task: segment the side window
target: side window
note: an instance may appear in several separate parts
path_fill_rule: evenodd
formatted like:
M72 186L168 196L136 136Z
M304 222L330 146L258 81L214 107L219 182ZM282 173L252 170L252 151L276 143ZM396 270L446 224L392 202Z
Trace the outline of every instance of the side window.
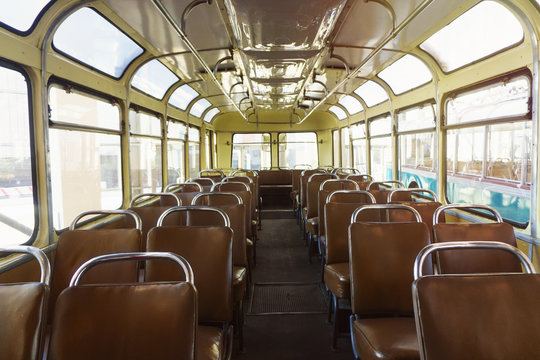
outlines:
M200 130L195 127L188 127L188 143L189 177L192 178L197 177L200 170L200 147L201 137Z
M53 207L53 221L55 229L65 229L77 214L87 209L118 209L122 204L121 148L120 113L118 106L108 100L55 84L49 88L50 124L49 132L51 180Z
M232 155L231 168L255 169L258 170L271 167L271 150L270 133L251 133L249 134L234 134L232 140L233 144L232 149Z
M168 184L175 183L181 183L185 181L185 140L187 129L185 124L181 122L169 119L167 129L167 144L168 166Z
M15 245L24 243L29 241L34 233L37 222L33 181L33 170L31 132L29 85L25 76L22 72L0 65L0 106L2 110L2 116L0 116L0 159L0 246Z

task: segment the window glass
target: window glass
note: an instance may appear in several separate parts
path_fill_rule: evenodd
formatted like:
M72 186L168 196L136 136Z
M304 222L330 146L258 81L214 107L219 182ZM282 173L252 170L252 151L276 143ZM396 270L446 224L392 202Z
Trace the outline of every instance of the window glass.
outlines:
M180 79L177 76L157 59L154 59L143 65L134 75L131 86L149 95L159 99L162 99L168 89Z
M210 151L211 147L210 140L210 135L207 131L205 138L205 148L206 168L212 168L211 159L211 155Z
M305 164L309 164L313 169L318 167L318 158L317 137L314 132L304 132L302 133L281 133L278 135L279 155L278 160L279 167L293 169L296 165Z
M136 136L130 136L130 166L132 193L133 197L139 194L149 192L160 192L162 189L162 147L160 139L151 138Z
M394 93L398 95L427 83L431 81L432 75L430 71L424 63L413 55L407 54L384 69L377 76L386 82L391 88Z
M186 133L187 129L186 125L180 122L172 121L168 121L168 125L167 133L168 138L175 139L179 139L184 140L185 138Z
M67 93L57 86L52 86L50 90L49 105L53 119L62 122L63 128L56 128L57 123L53 122L49 130L50 162L52 196L53 202L53 222L56 229L61 229L68 226L76 215L85 210L92 209L115 209L122 206L121 139L117 129L120 118L120 113L117 107L104 100L78 92ZM98 133L76 127L82 125L101 128L112 133ZM74 125L71 129L70 122Z
M427 132L429 133L424 133L401 135L399 136L400 152L401 159L400 157L401 172L406 171L402 167L414 167L412 168L420 167L432 169L435 155L434 152L435 149L434 144L434 132Z
M362 173L367 173L366 152L366 139L352 139L353 159L353 167L358 170Z
M375 136L382 135L391 134L392 130L391 118L390 115L386 115L386 116L373 119L369 122L370 130L370 136Z
M353 139L364 138L366 137L365 130L365 123L363 122L361 123L352 125L350 128L351 134L351 138Z
M488 128L487 176L508 181L514 181L529 184L531 183L531 150L532 134L530 121L493 125Z
M54 84L50 89L49 94L50 102L55 105L50 109L50 120L54 122L86 126L111 130L120 130L120 112L118 106L99 98L76 92L72 90L67 91Z
M2 111L0 118L0 174L0 246L15 245L27 242L33 234L36 223L36 219L34 204L34 192L32 178L32 159L30 129L29 102L28 85L25 78L20 72L0 66L0 107Z
M514 45L522 41L524 34L520 23L510 11L502 5L494 1L483 1L466 12L448 25L437 32L421 44L420 47L434 57L444 71L448 72L489 56L499 51Z
M170 104L182 110L186 110L190 102L200 94L187 84L184 84L176 89L171 95L169 99L169 104Z
M334 105L335 106L331 106L328 110L334 114L338 119L339 120L343 120L348 117L344 110L339 107Z
M231 168L256 169L257 170L271 167L271 138L269 133L251 133L249 134L234 134L232 140L233 143L232 154Z
M203 120L208 123L210 123L213 119L220 111L218 108L214 108L210 110L205 114L205 115Z
M200 170L200 130L193 127L188 127L188 155L189 173L189 177L192 178L197 177Z
M161 137L161 121L158 117L142 112L135 112L134 110L130 110L129 114L130 126L130 132L133 134L154 136Z
M207 108L211 106L211 103L207 100L203 98L194 103L190 110L190 115L192 115L198 118L200 118L203 113Z
M349 128L345 127L341 129L342 150L341 154L342 156L341 161L342 167L350 168L351 166L350 151L350 143Z
M167 144L168 166L168 184L175 183L183 183L185 180L185 168L184 164L185 158L185 142L180 140L169 140Z
M121 143L120 135L101 134L81 131L71 131L53 128L49 130L52 198L53 204L53 221L55 229L60 229L68 227L76 215L83 211L90 209L115 209L122 206Z
M60 24L53 38L53 44L55 48L73 58L87 65L116 78L120 78L129 64L138 56L143 53L143 49L130 38L97 12L89 8L82 8L72 14Z
M337 168L338 167L340 167L340 148L339 131L335 129L332 133L333 139L333 166Z
M494 84L460 94L452 98L447 101L447 113L446 122L448 125L479 121L525 115L529 112L529 100L531 92L529 78L525 76L520 76L506 82L501 81Z
M370 144L371 148L370 152L371 156L371 174L376 181L381 181L393 178L392 161L393 157L392 152L392 137L382 137L380 138L375 138L370 140Z
M13 28L22 32L28 31L33 25L40 13L52 0L37 0L15 1L6 1L8 0L0 2L0 21L8 26Z
M389 98L388 94L382 86L373 81L367 81L360 86L354 91L358 96L362 98L368 107L371 107L380 103L387 101Z
M423 105L416 107L411 108L398 112L397 117L397 124L399 132L425 129L433 128L436 126L435 121L435 104L423 104Z
M353 96L349 95L346 95L339 100L338 103L345 107L349 114L352 115L356 114L362 111L363 111L363 107L360 101Z

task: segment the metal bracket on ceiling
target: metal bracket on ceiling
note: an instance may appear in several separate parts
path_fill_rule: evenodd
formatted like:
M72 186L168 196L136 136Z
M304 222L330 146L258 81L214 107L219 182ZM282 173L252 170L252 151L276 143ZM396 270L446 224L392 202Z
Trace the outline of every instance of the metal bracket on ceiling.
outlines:
M184 33L185 32L186 22L187 22L187 18L193 9L197 6L202 4L206 4L210 5L212 4L212 0L195 0L193 1L187 5L182 14L181 29Z
M231 56L227 56L218 60L214 66L212 70L213 75L214 75L216 78L219 65L225 61L229 60L233 60L233 57Z
M247 96L243 98L239 101L238 106L238 108L240 108L242 104L245 100L250 100L249 96ZM246 109L246 111L251 107L253 107L253 105L252 105Z
M392 30L395 30L397 26L397 21L396 14L392 6L388 1L384 0L364 0L365 3L372 2L373 2L377 3L385 8L388 12L392 20L392 24L393 28Z
M331 58L338 60L344 65L347 75L347 76L350 75L350 68L346 60L346 59L339 55L333 53L333 48L330 57Z
M243 85L243 81L239 81L241 82L238 82L232 85L229 91L229 96L232 96L233 92L233 90L236 86L241 85Z

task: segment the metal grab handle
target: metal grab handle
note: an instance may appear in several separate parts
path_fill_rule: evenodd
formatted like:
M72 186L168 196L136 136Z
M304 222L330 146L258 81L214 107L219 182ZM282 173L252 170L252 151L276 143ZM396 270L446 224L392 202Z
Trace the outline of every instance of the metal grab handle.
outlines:
M402 204L376 204L374 205L365 205L356 209L353 213L351 217L351 224L356 222L356 219L359 213L366 210L378 209L383 210L403 210L410 211L415 217L418 223L422 222L421 216L418 211L410 206Z
M225 183L226 182L242 182L237 179L240 177L244 177L248 179L249 180L249 184L253 184L253 180L248 176L228 176L228 177L223 178L221 182Z
M234 177L236 174L241 173L246 173L246 174L250 172L254 174L255 177L259 176L259 175L258 171L253 169L254 170L246 169L236 169L238 170L234 170L229 173L229 177Z
M19 245L12 246L0 246L0 253L15 253L28 254L36 258L39 264L40 268L40 282L47 286L50 286L51 274L51 269L49 261L47 257L43 251L36 247Z
M338 179L338 176L336 174L332 174L328 173L324 172L326 173L315 173L309 176L308 181L307 180L308 184L314 177L321 176L331 176L333 180L334 179Z
M211 187L211 192L216 192L220 190L216 190L217 187L221 188L221 185L226 184L232 184L230 183L237 184L241 184L244 186L245 190L250 192L251 190L248 184L241 182L237 181L233 181L223 182L224 181L216 183Z
M488 211L492 213L496 217L497 223L501 223L504 221L498 211L493 208L486 205L466 204L450 204L446 205L443 205L437 208L433 216L433 226L439 223L438 219L439 219L440 214L446 210L451 209L483 209Z
M70 226L70 230L75 230L77 222L82 218L88 215L93 215L91 214L100 215L129 215L134 219L135 223L135 228L138 230L142 230L142 221L140 217L137 213L133 211L128 209L122 210L91 210L82 212L75 217Z
M328 183L336 183L334 182L340 183L338 182L345 183L350 183L354 184L355 189L359 191L359 187L357 183L352 180L342 179L329 179L322 182L319 188L319 192L320 191L324 190L324 185Z
M368 179L367 181L371 182L373 181L373 177L371 175L367 174L350 174L346 176L346 179L349 179L349 177L363 177Z
M312 174L319 173L327 173L324 169L320 169L316 168L318 169L306 169L302 171L300 177L301 175L301 177L305 175L306 171L311 171L315 172Z
M205 196L231 196L235 198L238 202L238 204L243 204L243 200L242 199L238 194L230 192L201 192L203 193L198 193L192 200L191 205L193 206L197 206L196 201L197 203L197 198L198 199Z
M156 225L158 227L162 226L164 219L170 214L174 212L178 212L183 211L187 212L190 211L208 211L217 212L223 218L225 227L230 227L230 220L227 214L221 209L207 206L179 206L177 207L172 207L163 212L159 218Z
M146 193L140 194L136 196L132 199L130 203L130 207L132 207L135 205L135 201L145 197L156 196L160 196L158 197L165 196L169 196L174 197L177 201L177 206L181 206L182 204L181 200L176 194L169 192L159 192L155 193Z
M373 185L395 184L399 185L399 188L405 188L405 186L403 183L403 182L396 180L385 180L387 181L382 181L372 182L368 185L367 190L370 190Z
M226 176L222 170L218 169L206 169L199 171L198 176L200 177L204 177L204 175L202 174L209 173L219 173L221 177L225 177ZM206 176L210 176L212 175L208 175Z
M526 255L518 249L505 243L494 241L459 241L455 242L436 243L428 245L421 250L417 256L415 261L413 270L414 280L416 280L423 276L422 269L424 263L426 259L431 253L445 250L468 249L482 249L503 250L511 253L519 259L527 274L534 274L535 272L534 266ZM488 274L480 274L483 275L490 275Z
M410 192L411 194L417 192L424 192L430 194L433 198L436 203L438 200L438 198L436 194L432 190L420 188L416 188L418 189L395 189L391 191L390 192L387 197L387 202L391 202L391 199L394 193L399 192Z
M196 178L192 178L188 179L188 182L192 182L201 184L198 182L196 181L208 182L211 184L209 185L214 185L216 183L213 179L206 177L198 177Z
M190 181L183 183L174 183L168 184L165 188L165 192L171 192L171 191L174 187L178 187L180 188L186 185L192 185L197 186L200 192L204 191L204 190L201 184L194 182L188 182Z
M367 192L369 191L359 190L337 190L332 192L327 196L326 203L327 203L331 202L331 198L336 194L362 194L367 196L370 200L372 204L376 204L376 200L372 193Z
M311 170L312 168L313 167L309 164L296 164L293 169L299 169L299 167L307 167L303 170Z
M81 265L75 272L71 279L69 286L70 287L78 286L81 278L90 269L99 264L127 260L136 261L158 259L169 260L178 264L184 272L186 278L186 282L194 284L194 277L192 269L187 260L176 254L168 252L135 252L133 253L121 253L104 255L92 258Z
M348 168L342 167L344 168L336 168L334 173L337 174L343 174L347 173L343 171L349 170L353 170L353 172L351 173L349 173L349 175L353 175L360 174L360 171L358 169L352 168Z

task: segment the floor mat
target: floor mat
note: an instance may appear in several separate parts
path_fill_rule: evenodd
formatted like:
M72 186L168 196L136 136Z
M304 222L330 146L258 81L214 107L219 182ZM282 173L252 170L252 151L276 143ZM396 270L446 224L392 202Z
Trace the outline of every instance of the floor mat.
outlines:
M256 283L253 289L248 315L271 315L294 314L319 314L326 313L327 307L324 294L320 287L320 283Z

